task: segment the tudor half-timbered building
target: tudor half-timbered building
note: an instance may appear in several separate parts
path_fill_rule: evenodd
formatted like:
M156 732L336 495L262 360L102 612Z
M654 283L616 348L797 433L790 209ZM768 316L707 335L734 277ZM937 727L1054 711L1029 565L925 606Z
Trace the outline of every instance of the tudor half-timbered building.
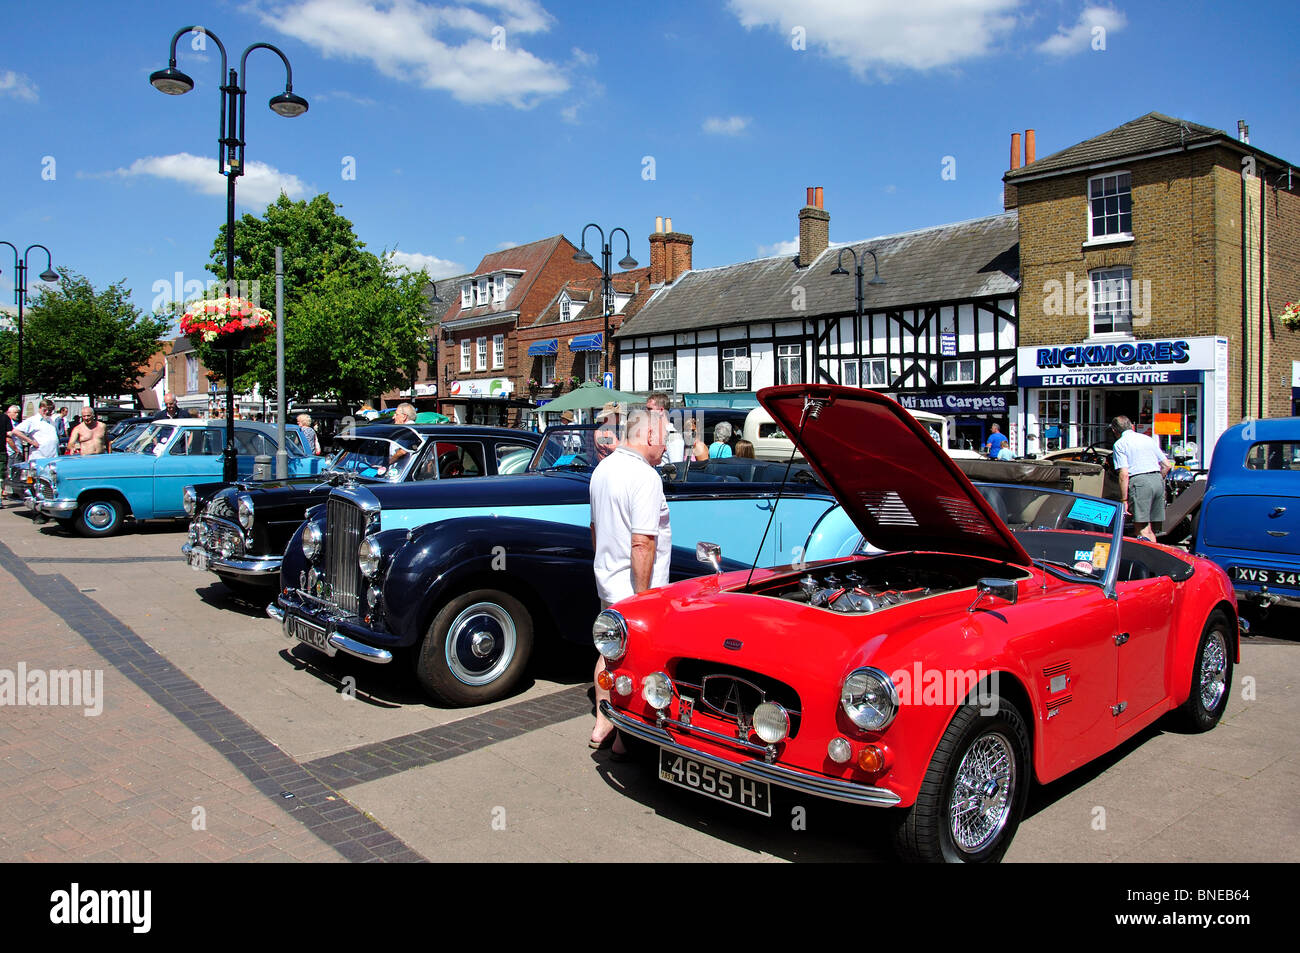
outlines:
M812 189L807 206L800 212L800 254L760 259L717 268L688 271L656 294L617 333L621 388L640 391L666 389L687 405L756 406L755 391L768 385L819 381L886 391L909 408L930 410L949 417L949 435L955 445L981 447L995 421L1006 433L1015 420L1018 268L1017 214L1013 212L842 245L828 245L828 217ZM856 295L855 257L864 264L863 301L860 313ZM883 284L870 284L875 266L868 251L874 252Z

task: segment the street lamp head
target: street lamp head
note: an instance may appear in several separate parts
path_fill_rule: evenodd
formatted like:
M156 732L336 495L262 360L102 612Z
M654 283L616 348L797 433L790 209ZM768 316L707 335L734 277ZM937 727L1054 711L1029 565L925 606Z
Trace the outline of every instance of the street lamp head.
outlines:
M838 266L829 273L832 275L847 275L850 273L840 265L836 265Z
M187 75L177 69L172 65L162 70L156 71L150 75L150 84L163 93L170 95L180 95L190 92L194 87L194 81Z
M868 280L867 284L874 286L882 286L886 284L886 281L880 277L877 272L872 278Z
M620 268L626 270L635 269L639 263L628 254L627 256L618 263Z
M593 258L591 254L585 250L585 245L574 254L573 260L582 263L589 263L593 262Z
M59 280L59 276L52 268L48 268L39 275L42 281L49 283L57 282Z
M294 93L290 90L285 91L269 100L269 107L279 115L288 118L293 118L299 116L308 111L308 103L306 99Z

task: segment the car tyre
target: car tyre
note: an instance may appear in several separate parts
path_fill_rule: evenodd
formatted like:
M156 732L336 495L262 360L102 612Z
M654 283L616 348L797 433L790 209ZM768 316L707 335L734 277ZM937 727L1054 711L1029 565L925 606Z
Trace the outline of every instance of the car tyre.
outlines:
M1028 730L1019 711L995 695L987 706L965 705L956 714L941 739L925 775L915 803L906 810L895 831L895 848L903 859L914 862L978 863L999 861L1012 841L1026 806L1031 778L1031 760Z
M1189 697L1180 709L1181 721L1188 730L1198 733L1210 730L1216 726L1225 710L1230 692L1233 671L1231 622L1222 610L1216 610L1208 618L1199 642L1192 671Z
M478 706L509 696L521 680L530 658L533 642L533 624L530 613L520 601L510 594L494 590L477 590L450 600L437 612L415 657L416 673L421 684L438 702L457 707Z
M96 538L113 536L120 532L124 516L124 505L120 500L112 498L98 498L82 503L79 507L73 520L74 529L84 537Z

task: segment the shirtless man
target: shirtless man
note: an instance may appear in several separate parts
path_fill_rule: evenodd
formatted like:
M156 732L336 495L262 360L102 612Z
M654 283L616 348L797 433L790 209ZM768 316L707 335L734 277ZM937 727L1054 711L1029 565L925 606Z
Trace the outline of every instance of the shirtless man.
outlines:
M86 455L106 453L106 425L98 420L92 408L83 408L80 415L80 421L72 430L69 436L67 448L67 453Z

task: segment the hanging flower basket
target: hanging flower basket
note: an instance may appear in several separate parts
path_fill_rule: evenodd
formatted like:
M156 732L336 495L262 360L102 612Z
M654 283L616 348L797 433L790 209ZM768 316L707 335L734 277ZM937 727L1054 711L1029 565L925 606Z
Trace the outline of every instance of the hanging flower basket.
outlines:
M213 299L205 298L191 302L181 318L180 330L196 343L202 341L224 349L242 349L259 339L275 325L271 311L256 307L249 300L238 297L221 297Z
M1280 314L1281 323L1288 329L1294 331L1300 331L1300 303L1294 303L1288 302L1285 306Z

